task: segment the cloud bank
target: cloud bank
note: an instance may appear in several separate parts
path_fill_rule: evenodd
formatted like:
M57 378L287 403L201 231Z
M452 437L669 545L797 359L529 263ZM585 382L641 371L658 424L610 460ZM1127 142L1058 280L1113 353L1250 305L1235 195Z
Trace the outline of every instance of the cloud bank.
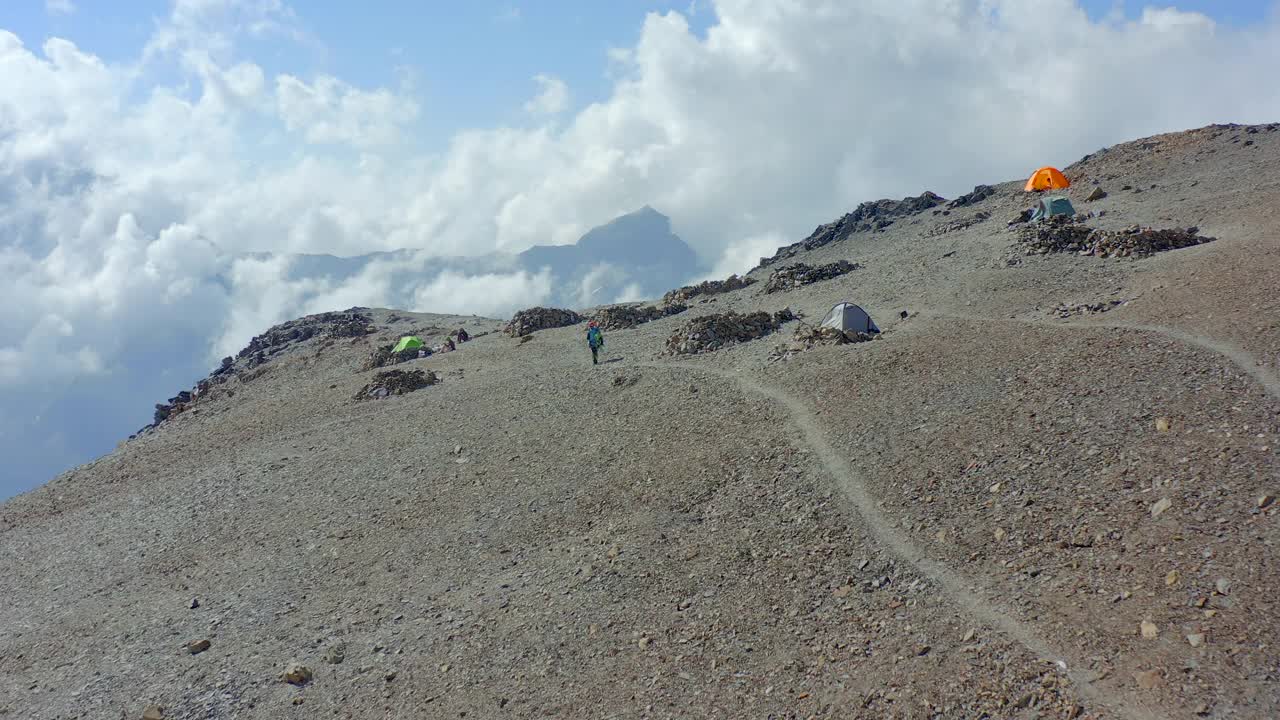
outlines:
M108 63L60 37L41 41L0 31L0 270L9 281L0 290L0 449L19 475L0 494L47 479L55 471L99 453L148 417L148 404L187 384L267 325L304 312L388 301L394 267L374 266L345 279L297 277L287 253L356 254L410 248L390 262L428 267L427 258L572 242L586 229L647 203L660 209L717 272L742 271L777 244L794 240L863 200L935 190L949 195L1047 163L1063 164L1114 141L1220 121L1265 122L1280 117L1280 97L1264 91L1280 61L1280 23L1231 30L1195 13L1149 8L1134 20L1091 21L1073 0L865 0L719 0L711 4L717 21L697 36L680 13L649 14L636 44L600 59L614 81L608 96L567 114L570 89L560 79L540 75L523 124L458 132L440 155L419 155L408 138L431 105L411 88L363 88L304 67L270 77L243 48L251 37L306 44L294 12L280 0L178 0L133 62ZM410 290L416 309L500 314L547 296L546 277L525 273L469 275L426 272ZM49 2L51 13L75 8L70 2ZM589 300L593 277L578 290Z

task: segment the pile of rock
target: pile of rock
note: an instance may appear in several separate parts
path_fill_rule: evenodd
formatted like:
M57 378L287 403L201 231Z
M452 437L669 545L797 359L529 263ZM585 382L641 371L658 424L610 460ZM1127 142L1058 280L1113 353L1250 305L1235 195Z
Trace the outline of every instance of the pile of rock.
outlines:
M925 237L935 237L965 229L985 221L991 217L991 213L986 211L981 211L968 218L963 218L940 224L926 232Z
M602 329L613 330L633 328L641 324L686 311L687 305L678 302L659 306L643 305L638 303L613 305L600 308L590 315L590 319L598 323Z
M944 198L927 191L920 196L905 198L899 201L885 199L860 204L854 211L845 215L837 221L820 226L805 240L780 249L772 258L762 258L759 266L764 267L795 255L802 251L809 251L846 238L856 232L882 231L899 219L921 213L945 202Z
M697 354L711 352L736 344L751 341L774 333L785 323L795 319L794 315L788 308L772 314L762 311L746 314L741 314L731 311L727 313L709 315L696 318L685 324L670 337L666 344L666 354Z
M804 263L798 263L784 267L776 271L768 280L764 290L766 294L789 291L810 284L838 277L861 268L858 264L841 260L837 262L820 265L815 267Z
M1051 315L1064 319L1079 315L1089 315L1103 313L1123 304L1126 301L1114 299L1089 303L1061 303L1050 311Z
M686 305L693 297L725 293L744 288L756 282L753 278L731 275L728 279L707 281L694 285L686 286L667 292L662 299L662 304L671 306Z
M376 331L369 316L360 311L364 308L352 308L345 311L328 312L304 317L277 325L252 339L237 355L237 359L247 359L248 367L255 367L292 345L319 336L335 338L360 337Z
M852 331L843 332L838 329L829 327L814 327L803 323L794 333L791 342L776 346L770 356L770 361L784 360L815 347L839 345L872 341L880 336L875 333L868 333Z
M1189 247L1214 241L1214 238L1197 236L1198 228L1156 230L1135 225L1120 231L1095 230L1077 223L1071 218L1058 216L1022 228L1018 234L1027 255L1071 252L1101 257L1146 257L1158 252Z
M371 382L362 387L354 399L358 401L383 399L392 396L405 394L437 384L440 380L434 372L421 370L388 370L376 374Z
M950 209L956 209L973 205L989 198L997 194L996 188L986 185L978 185L971 192L961 196L947 203L946 207Z
M574 325L583 321L582 316L572 310L541 307L535 307L519 311L514 314L510 322L502 330L511 337L523 337L539 330L549 329Z

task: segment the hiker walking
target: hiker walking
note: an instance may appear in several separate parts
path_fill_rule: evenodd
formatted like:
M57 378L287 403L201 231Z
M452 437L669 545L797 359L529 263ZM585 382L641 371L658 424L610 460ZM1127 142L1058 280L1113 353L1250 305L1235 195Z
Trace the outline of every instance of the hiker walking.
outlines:
M592 354L593 365L598 363L598 355L599 351L604 345L604 337L596 321L590 321L587 332L587 341Z

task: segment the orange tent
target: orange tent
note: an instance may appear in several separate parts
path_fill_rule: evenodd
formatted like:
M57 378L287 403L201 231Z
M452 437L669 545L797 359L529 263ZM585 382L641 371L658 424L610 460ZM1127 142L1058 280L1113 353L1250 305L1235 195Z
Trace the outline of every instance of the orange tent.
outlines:
M1034 172L1029 179L1025 187L1026 192L1056 189L1065 189L1069 187L1070 183L1060 170L1052 167L1042 167Z

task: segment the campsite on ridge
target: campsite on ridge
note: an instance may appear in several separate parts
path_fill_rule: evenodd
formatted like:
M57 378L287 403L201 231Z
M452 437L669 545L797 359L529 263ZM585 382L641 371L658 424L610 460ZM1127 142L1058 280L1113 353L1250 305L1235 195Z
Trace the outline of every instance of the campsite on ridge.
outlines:
M239 353L156 409L156 421L106 455L0 506L0 718L516 717L1265 718L1280 716L1280 582L1274 568L1280 511L1280 239L1280 125L1209 127L1118 144L1060 169L1069 186L1026 187L1041 173L985 186L952 201L933 194L863 203L737 277L678 288L651 302L529 309L501 319L358 307L307 316L265 329ZM598 367L585 344L590 322L607 331Z

